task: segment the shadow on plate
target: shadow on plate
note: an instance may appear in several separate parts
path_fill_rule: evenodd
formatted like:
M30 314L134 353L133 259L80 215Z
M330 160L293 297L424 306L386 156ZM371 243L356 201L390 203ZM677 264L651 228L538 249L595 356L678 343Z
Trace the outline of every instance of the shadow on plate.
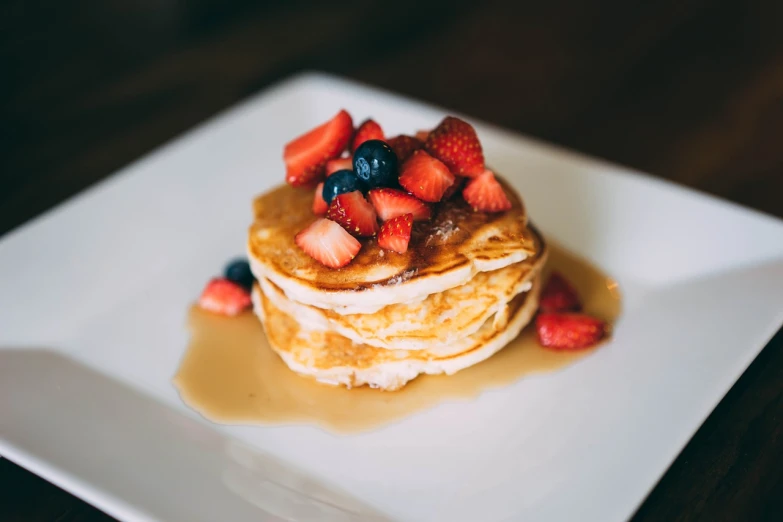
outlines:
M127 386L52 350L2 348L0 354L0 450L4 455L119 518L204 521L223 520L388 520L380 514L344 493L318 482L271 456L263 454Z

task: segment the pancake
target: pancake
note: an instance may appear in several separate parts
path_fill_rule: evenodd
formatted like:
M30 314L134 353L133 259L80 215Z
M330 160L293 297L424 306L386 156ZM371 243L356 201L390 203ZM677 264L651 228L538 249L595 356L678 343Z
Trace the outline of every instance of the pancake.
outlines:
M293 317L306 329L333 331L355 342L380 348L414 350L432 349L447 345L456 348L462 348L471 342L465 338L476 332L488 319L493 318L494 327L499 328L507 314L503 313L507 305L517 294L530 290L532 283L546 260L546 251L542 239L536 235L536 254L522 262L490 272L480 272L465 284L439 293L432 294L417 302L389 305L372 314L343 314L296 302L286 297L283 291L268 279L259 279L261 290L276 308Z
M373 313L388 305L410 302L465 284L478 273L498 270L526 259L536 253L536 235L527 228L527 216L521 199L506 183L500 180L513 207L510 211L493 214L473 211L459 196L436 206L432 221L415 223L407 252L399 254L381 249L374 239L364 240L361 251L350 264L340 269L327 268L310 257L297 247L294 241L296 234L316 219L311 210L313 194L311 190L282 186L256 198L253 205L254 221L249 230L247 248L252 271L258 280L267 278L294 301L343 314Z
M426 350L399 350L379 348L356 343L334 332L304 329L295 318L279 309L255 286L253 293L254 309L263 324L270 346L293 371L327 384L354 387L365 385L389 391L398 389L420 374L453 374L460 370L476 364L491 356L516 337L533 316L538 306L540 283L536 276L530 291L517 295L508 306L508 319L501 328L495 328L493 320L487 320L478 331L466 338L469 342L466 348L456 353L440 354Z

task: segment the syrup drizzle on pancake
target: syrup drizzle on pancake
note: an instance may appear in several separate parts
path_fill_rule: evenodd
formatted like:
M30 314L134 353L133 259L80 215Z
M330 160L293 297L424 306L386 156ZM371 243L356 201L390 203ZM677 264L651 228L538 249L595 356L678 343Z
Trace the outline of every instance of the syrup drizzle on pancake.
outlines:
M438 203L432 221L415 223L407 252L400 254L382 250L373 238L363 240L361 250L350 264L340 269L327 268L305 254L294 243L295 235L316 219L311 210L312 192L281 185L254 200L254 221L249 230L247 247L251 265L257 278L266 277L298 301L323 308L355 307L357 313L371 313L373 309L361 310L365 303L376 309L400 301L394 300L405 293L403 286L412 292L405 301L464 284L478 271L498 269L522 260L536 253L536 236L527 226L527 215L520 197L503 181L513 208L506 212L491 214L473 211L460 197Z

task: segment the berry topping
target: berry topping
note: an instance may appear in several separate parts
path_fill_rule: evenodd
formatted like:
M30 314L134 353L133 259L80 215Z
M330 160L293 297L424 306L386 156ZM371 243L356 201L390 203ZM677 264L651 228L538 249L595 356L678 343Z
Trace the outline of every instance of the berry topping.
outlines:
M325 163L330 159L337 158L346 148L353 133L353 125L351 117L345 110L341 110L334 118L286 144L284 151L284 160L286 164L286 181L293 186L313 186L323 178Z
M226 266L224 273L225 278L239 285L248 290L252 288L255 278L246 259L235 259Z
M383 140L385 139L383 131L379 124L370 118L362 123L357 130L353 138L351 150L354 151L364 142L370 140Z
M433 156L445 163L453 173L463 176L472 177L480 175L485 169L482 148L474 129L470 124L455 117L448 116L428 135L424 148Z
M353 165L353 161L351 157L341 158L332 159L326 162L325 169L325 174L328 178L332 174L341 170L352 170Z
M313 213L317 215L325 215L328 209L328 205L323 197L323 192L324 182L320 182L317 186L315 190L313 203L312 208Z
M349 170L341 170L328 177L323 185L322 194L324 200L327 204L331 203L335 196L346 193L364 189L364 185L355 175L353 171Z
M298 246L313 259L330 268L340 268L351 262L361 248L359 241L343 229L339 224L324 218L320 218L296 235L295 241Z
M541 313L537 316L535 325L540 344L545 347L557 350L577 350L587 348L595 344L606 335L607 326L605 322L596 318L584 314L568 313Z
M353 168L356 176L367 184L369 188L388 186L396 186L398 164L397 157L393 150L386 142L379 140L368 140L361 144L353 154Z
M434 158L424 151L420 150L415 152L402 166L399 181L400 185L420 199L429 202L437 202L441 200L447 189L455 183L455 177L444 163Z
M461 177L456 177L455 183L448 188L444 194L442 198L443 201L448 200L456 194L461 191L464 185L467 178Z
M341 225L349 232L354 235L362 237L372 237L378 232L377 216L376 212L372 205L368 202L360 191L353 191L336 196L331 203L327 212L327 218Z
M415 135L416 139L420 140L422 143L426 142L429 136L431 131L425 130L420 130L415 133Z
M204 309L219 314L230 316L235 316L247 308L251 307L251 300L249 292L244 288L236 283L224 278L215 278L208 283L202 293L198 301L198 305Z
M474 210L488 212L499 212L509 210L512 206L501 185L495 178L493 173L489 170L485 170L482 174L468 182L462 193L465 200Z
M413 215L409 213L392 218L382 224L378 237L378 245L382 248L394 251L401 254L406 252L409 244L413 222Z
M558 272L553 272L542 292L539 303L539 310L542 312L554 312L577 311L581 310L581 304L578 296L572 285Z
M386 188L372 189L368 194L369 198L375 209L379 218L384 222L402 215L411 214L413 221L425 221L431 218L431 207L414 196L401 190Z
M401 135L389 139L387 142L394 151L397 156L400 165L409 158L412 153L417 150L423 148L424 144L421 140L407 135Z

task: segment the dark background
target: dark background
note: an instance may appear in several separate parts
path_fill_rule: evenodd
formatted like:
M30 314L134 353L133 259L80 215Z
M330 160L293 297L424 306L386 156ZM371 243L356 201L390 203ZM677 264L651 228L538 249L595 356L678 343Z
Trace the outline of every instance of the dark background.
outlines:
M263 87L301 69L326 70L444 106L511 129L620 163L783 217L783 3L779 1L620 0L511 2L422 1L269 1L86 0L66 2L0 2L0 235ZM780 331L698 432L638 512L634 520L776 520L783 507L783 335ZM110 518L6 460L0 460L0 521L102 521Z

